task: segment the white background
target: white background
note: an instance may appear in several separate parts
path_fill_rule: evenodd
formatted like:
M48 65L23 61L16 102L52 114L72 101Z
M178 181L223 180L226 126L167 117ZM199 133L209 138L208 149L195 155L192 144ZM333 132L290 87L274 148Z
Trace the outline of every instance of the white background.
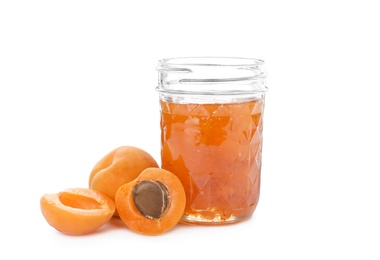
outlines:
M380 150L379 103L380 72L379 29L380 21L378 1L295 1L238 1L94 1L71 0L61 1L4 1L0 2L0 137L1 259L19 259L24 255L40 259L145 259L155 256L159 259L315 259L380 259ZM267 62L269 92L266 96L262 181L260 202L252 219L236 225L212 227L194 227L179 225L163 236L151 237L134 234L115 219L94 234L79 237L65 236L48 225L40 212L39 199L45 193L56 193L70 187L87 187L88 176L94 164L109 151L121 145L134 145L146 150L160 163L160 154L158 96L155 90L157 79L156 65L159 59L183 56L226 56L260 58Z

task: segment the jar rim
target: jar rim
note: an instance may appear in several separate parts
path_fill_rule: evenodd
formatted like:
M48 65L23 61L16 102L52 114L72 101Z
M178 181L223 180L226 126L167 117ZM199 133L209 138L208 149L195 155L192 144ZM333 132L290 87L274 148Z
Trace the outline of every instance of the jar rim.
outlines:
M267 91L265 84L266 74L264 61L259 59L232 57L199 57L190 57L170 58L159 60L157 69L158 73L158 87L155 89L162 94L178 95L227 96L256 95Z
M159 66L163 65L174 66L219 66L243 67L250 66L264 65L265 64L264 60L252 58L235 57L211 56L200 56L196 57L182 57L168 58L159 60Z

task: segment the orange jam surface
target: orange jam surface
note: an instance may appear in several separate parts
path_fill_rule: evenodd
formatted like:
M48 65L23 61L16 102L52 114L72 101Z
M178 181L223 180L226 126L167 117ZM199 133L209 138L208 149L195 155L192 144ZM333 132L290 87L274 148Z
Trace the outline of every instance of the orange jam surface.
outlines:
M259 198L261 161L262 131L262 115L264 103L263 98L245 102L221 104L181 104L161 101L161 112L162 168L169 170L178 176L182 183L186 192L187 201L184 215L181 222L212 223L225 223L238 221L250 217L255 209Z

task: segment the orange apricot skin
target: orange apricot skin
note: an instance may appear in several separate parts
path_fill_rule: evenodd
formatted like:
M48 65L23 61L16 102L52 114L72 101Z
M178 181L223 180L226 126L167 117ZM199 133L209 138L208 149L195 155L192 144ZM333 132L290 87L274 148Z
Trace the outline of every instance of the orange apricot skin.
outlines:
M138 177L143 170L150 167L159 167L154 158L147 152L139 148L131 146L120 146L107 154L98 161L91 171L89 179L89 188L99 191L105 194L113 200L115 200L115 195L117 190L120 186L133 180Z
M107 196L100 192L85 188L72 188L56 194L44 194L40 200L40 205L41 211L46 221L57 230L68 235L84 235L95 231L108 222L113 215L116 208L114 202Z
M120 218L128 228L137 233L144 235L160 235L172 229L180 220L184 212L186 201L185 191L178 177L166 170L159 168L147 168L133 181L121 186L116 193L115 202ZM145 180L159 181L167 187L169 192L170 200L167 210L160 219L150 219L143 216L137 209L134 203L132 195L132 191L135 185Z

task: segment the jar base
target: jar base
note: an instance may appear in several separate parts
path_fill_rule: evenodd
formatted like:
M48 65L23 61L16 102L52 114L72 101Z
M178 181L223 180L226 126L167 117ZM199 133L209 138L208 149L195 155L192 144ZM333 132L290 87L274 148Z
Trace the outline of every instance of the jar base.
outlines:
M198 215L185 215L181 218L179 222L182 224L189 225L226 225L233 224L247 220L251 218L251 216L241 217L237 217L232 215L228 218L223 218L218 214L217 213L213 219L205 218L200 214L196 214Z

